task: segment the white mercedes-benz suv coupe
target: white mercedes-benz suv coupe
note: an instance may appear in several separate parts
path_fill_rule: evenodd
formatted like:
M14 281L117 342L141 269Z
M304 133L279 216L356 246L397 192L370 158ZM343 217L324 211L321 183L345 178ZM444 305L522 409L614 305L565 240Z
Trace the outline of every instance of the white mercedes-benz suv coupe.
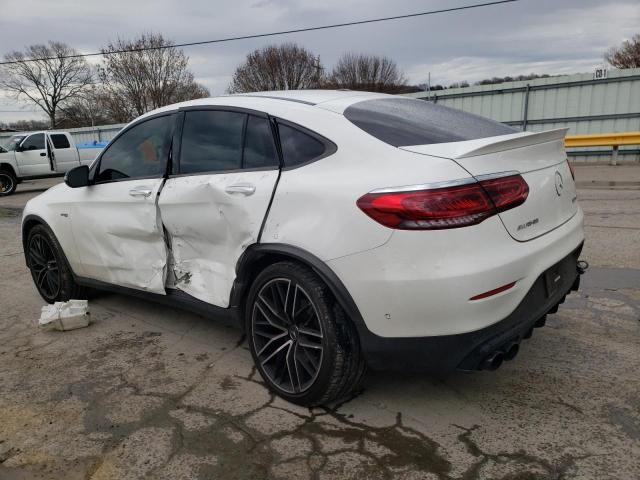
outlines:
M143 296L210 316L234 318L246 333L254 361L267 386L288 401L314 406L344 397L356 388L366 368L407 369L445 374L454 370L494 369L517 354L520 341L528 337L578 284L582 268L578 259L583 243L583 214L576 200L576 189L563 144L565 129L534 133L517 131L500 123L421 100L365 92L327 91L268 92L207 98L169 106L145 114L124 128L92 163L67 172L65 181L30 201L25 208L22 227L25 257L38 291L49 302L85 297L89 289L103 289Z

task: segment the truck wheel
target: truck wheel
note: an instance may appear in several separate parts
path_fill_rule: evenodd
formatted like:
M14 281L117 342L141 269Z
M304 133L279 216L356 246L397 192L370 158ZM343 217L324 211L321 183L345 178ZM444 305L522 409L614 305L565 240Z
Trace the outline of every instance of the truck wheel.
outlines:
M6 196L11 194L15 192L17 185L17 180L15 176L11 171L5 170L0 170L0 196Z
M305 406L315 406L338 400L345 397L357 388L365 370L356 329L344 315L327 287L314 272L301 264L287 261L270 265L258 275L249 292L245 314L246 327L250 349L258 370L269 388L288 401Z
M58 301L67 301L71 299L87 299L88 290L76 283L67 260L54 234L45 225L36 225L29 231L27 239L25 253L27 264L38 292L46 302L51 303Z

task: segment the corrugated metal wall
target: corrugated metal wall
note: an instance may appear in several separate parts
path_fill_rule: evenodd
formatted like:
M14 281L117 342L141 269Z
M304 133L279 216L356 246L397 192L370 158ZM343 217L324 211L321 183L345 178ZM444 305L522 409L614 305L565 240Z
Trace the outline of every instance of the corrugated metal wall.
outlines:
M538 131L556 128L569 127L569 135L619 132L640 131L640 68L620 70L610 70L606 79L594 79L594 74L582 74L480 86L433 91L429 96L425 91L406 95L430 100L441 104L491 118L528 131ZM594 148L576 149L571 152L575 161L607 161L610 154L611 148ZM620 149L620 161L640 161L640 152L638 147Z

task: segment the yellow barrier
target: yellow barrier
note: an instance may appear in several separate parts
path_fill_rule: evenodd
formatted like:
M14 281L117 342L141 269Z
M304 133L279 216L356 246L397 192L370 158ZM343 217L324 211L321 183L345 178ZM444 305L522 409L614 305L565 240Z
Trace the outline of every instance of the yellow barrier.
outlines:
M627 132L623 133L594 134L584 135L575 135L565 137L565 147L569 148L574 147L584 147L607 146L613 147L610 165L616 165L617 161L619 146L624 145L640 145L640 132Z
M567 136L565 139L565 147L579 147L602 146L611 146L613 147L623 145L640 145L640 132L627 132L625 133L617 133L599 134L581 135Z

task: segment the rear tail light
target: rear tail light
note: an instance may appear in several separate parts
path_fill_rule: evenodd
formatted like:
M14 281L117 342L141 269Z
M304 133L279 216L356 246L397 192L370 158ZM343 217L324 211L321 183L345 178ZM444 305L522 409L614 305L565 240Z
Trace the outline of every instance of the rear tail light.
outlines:
M493 202L498 212L502 212L509 209L514 208L524 203L528 196L529 190L528 185L524 179L519 175L513 175L479 182Z
M491 216L522 204L528 196L528 185L520 175L509 176L449 187L394 191L375 191L362 196L357 202L358 207L370 217L379 223L390 228L405 230L423 230L457 228L477 224Z

